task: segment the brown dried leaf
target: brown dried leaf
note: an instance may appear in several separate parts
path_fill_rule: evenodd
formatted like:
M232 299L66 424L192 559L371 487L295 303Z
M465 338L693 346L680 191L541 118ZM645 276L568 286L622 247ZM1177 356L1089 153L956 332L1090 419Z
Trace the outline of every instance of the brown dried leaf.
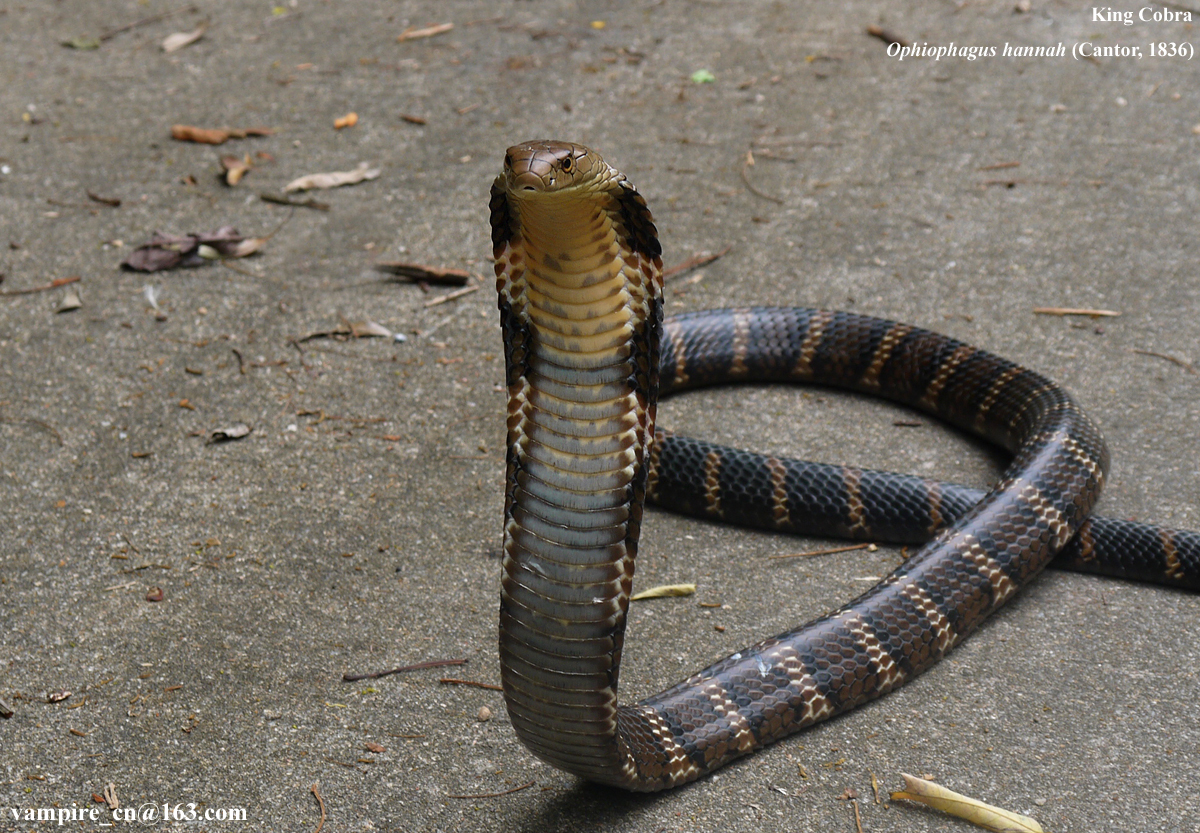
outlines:
M162 588L155 586L148 591L145 597L146 601L151 602L161 602L164 598L164 592Z
M231 138L231 131L226 129L209 129L186 125L174 125L171 129L172 138L179 141L189 141L199 143L217 145L222 144Z
M355 184L376 178L381 174L381 169L371 169L367 163L361 163L351 171L322 173L307 175L293 180L284 187L283 192L287 193L300 190L319 189L326 189L346 185Z
M386 748L379 744L372 742L367 742L363 745L365 749L373 753L380 754L386 752Z
M212 232L182 235L169 235L156 231L149 242L138 247L121 263L123 267L131 270L153 272L172 268L177 266L194 267L219 258L243 257L258 250L270 236L263 238L243 238L233 226L223 226Z
M92 201L115 208L121 206L121 200L117 198L110 198L99 195L88 189L85 193Z
M174 125L171 130L172 138L176 140L218 145L230 139L239 139L254 136L268 136L274 133L274 129L263 127L209 129L186 125Z
M430 266L421 264L397 261L382 261L376 263L374 268L379 271L407 278L411 281L463 286L468 284L472 274L465 270L454 268Z

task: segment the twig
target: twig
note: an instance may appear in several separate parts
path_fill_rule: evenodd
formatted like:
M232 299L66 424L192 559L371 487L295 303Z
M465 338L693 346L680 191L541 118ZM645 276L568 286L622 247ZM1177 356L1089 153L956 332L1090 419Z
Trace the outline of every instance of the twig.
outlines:
M11 419L0 417L0 424L17 425L29 424L41 429L51 435L59 446L66 445L58 431L50 424L34 418Z
M365 770L360 769L357 765L339 760L329 756L324 756L324 760L346 768L353 769L358 772L365 772Z
M863 829L861 823L861 818L857 799L852 799L850 802L853 808L856 826L856 833L863 833Z
M1038 314L1062 316L1067 316L1074 315L1079 316L1102 317L1116 317L1122 314L1118 311L1099 309L1075 308L1043 307L1039 307L1032 310L1033 314Z
M454 23L443 23L421 28L410 27L404 30L397 38L397 42L401 42L409 40L432 37L452 30L454 27Z
M909 46L909 42L905 39L877 25L869 25L866 29L867 34L877 38L890 45L895 44L904 47Z
M53 280L50 284L32 288L0 291L0 296L13 296L24 295L48 291L67 285L81 281L81 276L71 276Z
M981 183L984 187L999 186L1007 188L1012 188L1019 184L1053 185L1066 186L1070 183L1068 180L1035 179L1021 178L1014 178L1012 179L991 179L985 180Z
M121 204L121 200L116 198L107 198L97 194L89 190L85 191L85 192L89 199L95 202L112 207L119 207Z
M324 803L318 788L318 784L314 783L310 787L310 791L315 797L320 809L320 821L314 833L319 833L323 828L326 818L326 812Z
M867 549L876 548L876 545L872 543L864 543L864 544L844 546L789 554L768 556L768 559L773 560L787 559L832 554Z
M240 351L235 348L230 348L238 360L239 372L240 375L246 375L244 359Z
M132 540L128 533L124 530L120 530L120 533L126 542L129 546L136 554L141 555L140 551Z
M138 20L124 26L109 31L100 35L98 40L102 42L109 40L118 35L127 31L157 22L180 13L190 11L196 11L195 5L189 5L170 11Z
M475 284L446 294L425 303L424 307L429 308L466 295L479 290L479 285Z
M455 666L467 664L468 659L454 659L450 660L439 660L422 662L399 667L386 671L362 674L344 674L342 680L346 682L355 682L367 679L377 679L390 675L405 672L445 666Z
M989 171L1010 168L1019 167L1021 163L1018 161L1010 161L1008 162L998 163L977 168L978 171Z
M472 686L478 687L491 690L502 691L502 686L454 678L440 678L439 682L443 684L454 684Z
M292 198L282 195L278 195L264 192L259 195L261 200L271 203L294 207L304 207L324 211L330 211L330 205L310 197L305 199Z
M784 204L784 200L761 191L754 186L751 182L748 175L748 169L755 164L754 158L752 150L748 150L746 156L744 163L741 169L741 177L748 190L755 195L781 205Z
M1174 356L1153 351L1134 348L1132 352L1138 354L1151 356L1163 359L1171 362L1183 368L1188 372L1195 375L1198 372L1192 363Z
M449 798L458 799L479 799L500 797L530 788L537 782L532 780L530 782L504 791L498 792L467 795L448 795Z
M718 252L699 254L687 259L680 263L665 270L662 275L664 282L698 268L705 266L727 254L733 248L731 243Z
M465 270L430 266L408 262L394 261L379 261L373 267L378 271L406 278L413 282L422 282L458 286L464 286L468 284L471 278L471 273Z

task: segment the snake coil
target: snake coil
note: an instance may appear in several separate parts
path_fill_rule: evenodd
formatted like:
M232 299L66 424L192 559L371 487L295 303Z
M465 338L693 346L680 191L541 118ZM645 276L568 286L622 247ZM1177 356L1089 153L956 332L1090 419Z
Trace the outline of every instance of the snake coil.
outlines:
M754 749L885 694L935 664L1075 539L1076 562L1095 561L1096 541L1138 540L1142 551L1166 554L1142 559L1142 572L1194 583L1200 568L1200 540L1191 532L1097 529L1087 519L1105 478L1108 452L1096 427L1061 388L1037 373L956 340L909 325L854 314L790 308L719 310L663 320L661 251L650 210L626 178L583 145L534 140L510 148L490 196L491 223L508 388L508 435L499 648L506 705L517 735L540 759L591 780L637 791L659 790L693 780ZM894 540L931 540L865 595L806 625L743 649L659 694L628 706L617 704L618 674L644 501L648 495L683 511L765 527ZM1002 446L1015 456L999 483L984 496L933 481L752 455L658 433L654 425L657 394L723 381L805 381L874 394L926 412Z

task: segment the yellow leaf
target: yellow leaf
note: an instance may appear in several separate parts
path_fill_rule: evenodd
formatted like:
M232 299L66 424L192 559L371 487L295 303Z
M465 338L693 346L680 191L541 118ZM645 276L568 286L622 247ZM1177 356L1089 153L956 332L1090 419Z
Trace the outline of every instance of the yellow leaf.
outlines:
M962 818L978 826L996 833L1045 833L1040 824L1031 818L983 803L926 780L902 773L906 783L906 790L891 793L891 800L905 799L925 804L947 814Z
M694 594L696 590L696 584L677 584L675 585L664 585L653 587L635 594L631 597L631 601L658 598L688 596Z

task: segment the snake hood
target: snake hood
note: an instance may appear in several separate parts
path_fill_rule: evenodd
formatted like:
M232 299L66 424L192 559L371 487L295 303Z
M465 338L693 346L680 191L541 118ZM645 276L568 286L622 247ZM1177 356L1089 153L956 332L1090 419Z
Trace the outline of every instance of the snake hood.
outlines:
M572 238L571 231L596 231L596 222L612 232L617 249L608 253L615 258L623 251L654 261L660 258L662 251L649 208L630 182L596 152L580 144L549 140L531 140L512 146L506 151L502 173L493 181L490 206L494 256L499 264L507 244L520 245L522 232L536 235L530 247L550 254L554 258L563 253L570 254L595 241ZM661 269L661 263L629 264L646 272Z

